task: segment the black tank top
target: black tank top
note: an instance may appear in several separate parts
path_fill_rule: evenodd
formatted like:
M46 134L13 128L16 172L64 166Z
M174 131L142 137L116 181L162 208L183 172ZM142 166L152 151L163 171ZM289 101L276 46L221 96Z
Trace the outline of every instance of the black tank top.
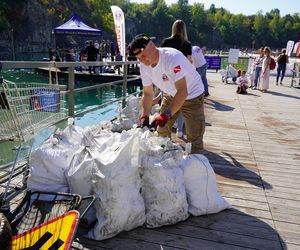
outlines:
M282 64L285 65L287 60L287 55L283 54L285 55L282 55L278 61L278 64Z

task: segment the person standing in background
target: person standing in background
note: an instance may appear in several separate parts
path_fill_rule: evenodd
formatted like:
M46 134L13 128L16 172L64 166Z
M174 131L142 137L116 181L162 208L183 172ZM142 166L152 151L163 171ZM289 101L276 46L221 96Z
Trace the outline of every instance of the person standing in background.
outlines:
M261 47L258 52L259 52L259 56L255 58L254 65L255 65L255 69L254 84L252 87L254 89L258 88L258 82L260 82L260 77L262 69L262 64L264 57L265 53L264 55L264 49L265 48Z
M160 45L160 47L169 47L174 48L180 51L188 58L191 63L192 59L192 48L191 44L188 40L187 32L185 23L181 20L177 20L173 23L172 28L172 33L170 37L164 39Z
M263 60L262 67L262 81L261 88L262 92L266 92L269 88L270 68L271 58L270 54L271 52L271 51L269 47L265 47L264 50L265 56Z
M280 83L282 86L282 82L284 78L286 69L286 64L289 63L288 56L286 54L286 50L287 49L283 48L280 54L277 58L276 60L278 65L277 68L277 74L276 81L276 85L278 85L278 81L281 73L281 78Z
M172 33L170 37L164 39L160 45L160 47L169 47L174 48L178 50L183 53L183 55L187 57L190 62L192 62L192 48L191 44L188 40L188 39L185 22L181 20L177 20L173 23L172 28ZM184 120L182 113L180 112L177 119L177 137L181 137L183 136L183 132Z
M85 52L87 55L87 61L90 61L95 62L97 59L97 55L99 52L99 50L95 48L93 41L90 41L88 46L85 48ZM95 71L95 66L89 66L89 73L91 74L93 70L93 73L97 73Z
M200 75L201 76L205 91L205 97L209 96L208 85L207 76L206 78L206 73L208 66L205 58L200 47L196 46L193 46L192 49L192 63L195 67L197 71Z

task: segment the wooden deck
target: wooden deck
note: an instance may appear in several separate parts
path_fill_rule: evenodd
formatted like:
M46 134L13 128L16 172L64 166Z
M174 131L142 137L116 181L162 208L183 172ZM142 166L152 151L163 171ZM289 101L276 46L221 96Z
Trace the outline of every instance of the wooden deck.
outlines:
M154 229L138 228L129 232L123 232L114 238L100 242L79 238L73 243L74 249L132 249L141 250L162 249L166 250L175 249L271 249L300 249L300 104L300 89L283 86L275 86L274 78L271 79L270 90L267 94L256 90L250 90L248 95L239 95L235 94L236 85L221 83L221 76L215 73L208 73L211 96L206 99L206 119L207 125L205 135L205 154L216 172L219 191L233 205L234 209L224 211L217 214L197 217L191 217L187 220L174 225ZM290 78L286 78L286 85L290 85Z

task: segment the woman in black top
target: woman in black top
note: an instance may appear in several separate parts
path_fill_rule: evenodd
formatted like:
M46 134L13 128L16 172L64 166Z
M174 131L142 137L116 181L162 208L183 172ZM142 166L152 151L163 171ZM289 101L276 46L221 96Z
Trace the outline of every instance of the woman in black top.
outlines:
M286 50L287 49L283 48L280 55L278 56L276 60L278 64L277 70L276 85L278 85L278 81L281 73L281 79L280 83L282 86L283 77L284 79L286 69L286 65L288 62L288 56L286 54Z
M185 22L181 20L177 20L173 23L172 28L172 35L169 37L164 39L161 44L160 47L169 47L174 48L180 51L191 61L192 49L191 43L188 40Z
M164 39L160 45L160 47L169 47L174 48L180 51L187 57L190 62L192 62L192 48L191 44L188 40L185 22L181 20L177 20L173 23L172 28L172 35L169 37ZM180 112L177 118L177 137L182 137L183 135L184 119L182 113Z

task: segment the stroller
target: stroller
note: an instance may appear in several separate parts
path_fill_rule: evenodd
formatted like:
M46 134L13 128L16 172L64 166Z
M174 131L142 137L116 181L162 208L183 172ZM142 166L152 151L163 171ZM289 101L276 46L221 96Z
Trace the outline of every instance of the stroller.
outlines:
M239 77L238 70L234 68L231 64L228 64L226 68L227 69L220 70L219 73L221 74L222 78L222 82L228 83L228 79L232 79L232 83L233 82L235 83L238 77Z

